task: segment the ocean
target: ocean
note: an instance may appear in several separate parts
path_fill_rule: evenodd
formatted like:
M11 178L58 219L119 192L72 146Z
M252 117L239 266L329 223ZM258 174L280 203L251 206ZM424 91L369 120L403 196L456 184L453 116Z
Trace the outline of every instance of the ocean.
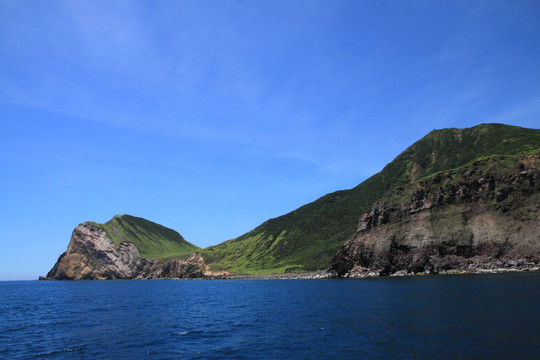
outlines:
M0 358L5 359L540 359L540 273L509 273L501 274L389 277L362 279L286 280L158 280L60 282L56 281L24 281L0 282Z

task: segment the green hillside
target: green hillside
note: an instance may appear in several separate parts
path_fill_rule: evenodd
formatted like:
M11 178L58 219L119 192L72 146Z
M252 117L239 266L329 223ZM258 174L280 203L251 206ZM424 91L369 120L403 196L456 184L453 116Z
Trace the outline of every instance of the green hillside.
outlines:
M200 248L186 241L178 232L142 218L126 215L116 215L109 221L104 224L90 223L95 226L104 229L109 237L115 244L119 244L125 241L133 243L137 248L141 256L151 259L179 257L181 258L186 257L192 253L200 250Z
M540 152L540 130L530 129L498 124L484 124L475 127L464 129L446 129L433 131L407 149L381 171L354 188L329 194L288 214L269 220L253 230L235 239L204 249L203 256L214 271L222 269L238 273L275 273L308 271L324 269L337 250L356 230L359 218L377 200L394 187L405 185L441 171L454 169L496 155L511 156L528 154Z

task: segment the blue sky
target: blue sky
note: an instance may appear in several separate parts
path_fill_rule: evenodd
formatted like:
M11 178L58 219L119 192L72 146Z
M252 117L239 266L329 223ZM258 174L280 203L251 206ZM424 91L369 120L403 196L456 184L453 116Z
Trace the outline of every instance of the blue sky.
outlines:
M239 236L270 218L279 216L335 190L351 188L377 172L411 144L433 129L471 126L492 121L538 129L540 120L540 3L536 1L249 1L5 1L0 2L0 223L0 279L33 279L46 274L67 246L73 227L84 221L106 222L117 213L141 216L179 231L189 241L203 247Z

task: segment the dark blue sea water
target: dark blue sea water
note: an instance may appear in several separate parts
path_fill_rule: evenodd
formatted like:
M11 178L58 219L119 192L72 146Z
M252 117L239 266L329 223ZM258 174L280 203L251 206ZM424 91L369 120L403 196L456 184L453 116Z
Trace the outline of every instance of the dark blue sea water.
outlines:
M438 276L344 280L268 280L190 281L158 280L65 282L0 282L0 358L11 359L348 359L540 359L540 273Z

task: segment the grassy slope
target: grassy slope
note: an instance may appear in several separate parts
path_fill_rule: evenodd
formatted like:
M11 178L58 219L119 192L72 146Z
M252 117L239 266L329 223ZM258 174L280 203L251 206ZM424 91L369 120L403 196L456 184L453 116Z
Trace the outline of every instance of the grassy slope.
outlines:
M237 238L203 250L203 255L213 269L225 269L232 272L243 273L267 273L296 272L323 269L338 249L356 229L360 216L377 200L394 187L404 185L421 178L442 171L456 168L492 155L519 155L540 152L540 130L527 129L499 124L484 124L472 128L464 129L448 129L433 131L407 149L381 171L354 188L329 194L288 214L269 220L250 232Z
M185 257L194 252L200 250L200 248L186 241L178 232L147 220L129 215L117 215L105 224L92 223L92 224L105 230L107 234L115 244L119 244L124 241L133 243L138 249L141 256L152 259L162 258Z

